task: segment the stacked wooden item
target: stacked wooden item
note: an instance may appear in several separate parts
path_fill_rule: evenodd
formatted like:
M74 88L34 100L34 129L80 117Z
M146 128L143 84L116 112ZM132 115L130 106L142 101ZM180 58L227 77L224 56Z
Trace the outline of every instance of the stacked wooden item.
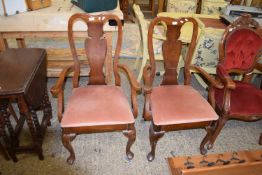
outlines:
M261 175L262 171L262 150L254 150L250 151L229 152L221 154L212 154L205 156L171 157L167 159L170 169L172 175L230 175L234 175L232 174L241 175Z

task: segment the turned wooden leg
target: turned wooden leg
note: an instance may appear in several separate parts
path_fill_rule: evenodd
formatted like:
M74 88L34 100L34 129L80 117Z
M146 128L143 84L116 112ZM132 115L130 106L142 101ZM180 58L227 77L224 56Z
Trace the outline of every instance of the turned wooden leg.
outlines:
M44 119L47 120L47 125L50 126L51 126L52 111L52 107L49 99L47 88L46 88L44 97L42 105L43 105L43 107Z
M6 160L10 160L8 153L7 153L5 148L0 142L0 150Z
M43 160L44 158L43 154L41 138L39 137L37 133L38 133L36 127L34 123L34 113L33 116L23 96L19 96L18 99L18 105L20 112L20 116L26 118L26 120L30 133L31 134L34 146L34 151L38 154L39 160Z
M62 133L62 142L65 148L69 151L70 155L67 159L67 163L71 165L74 163L75 159L75 153L73 148L71 144L71 140L72 142L76 136L76 134L66 134Z
M14 130L11 124L9 117L9 113L7 111L7 104L3 103L1 103L0 106L0 135L2 136L7 148L7 150L10 156L14 162L17 162L18 160L15 153L15 145L19 144L18 143L17 139L14 134ZM5 130L5 126L7 127L9 134L7 134Z
M212 135L213 128L212 125L216 122L214 121L215 122L210 122L210 125L206 127L206 131L207 133L203 140L202 141L200 145L200 152L203 156L204 155L207 153L207 148L206 150L205 146L209 141Z
M148 153L147 158L149 162L150 160L150 162L154 160L155 156L155 151L156 145L158 141L162 136L163 138L163 136L165 132L160 130L162 129L161 128L154 125L153 122L152 122L149 129L149 135L151 148L151 152Z
M207 145L207 149L209 150L213 148L214 143L217 137L220 133L222 129L227 121L227 117L223 116L222 117L221 116L217 122L216 120L216 123L214 131L212 132L212 136L210 137L209 142Z
M262 145L262 132L259 139L259 144Z
M136 130L134 124L130 124L129 126L128 124L128 130L123 131L124 137L125 135L128 139L128 141L126 147L126 155L128 160L132 160L134 156L134 154L131 150L131 147L134 143L136 139Z

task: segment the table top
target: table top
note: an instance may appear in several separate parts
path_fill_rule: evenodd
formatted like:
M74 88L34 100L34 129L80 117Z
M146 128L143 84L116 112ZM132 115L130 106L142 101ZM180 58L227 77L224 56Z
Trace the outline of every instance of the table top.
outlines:
M67 31L68 20L73 14L78 13L85 13L84 11L71 3L70 0L56 0L52 1L52 5L49 7L34 11L26 12L15 15L9 16L0 16L0 32L7 32L40 31ZM93 15L104 14L109 14L107 13L113 14L117 16L122 20L123 18L123 14L118 4L117 8L113 10L93 13L89 13ZM88 26L82 22L76 22L74 28L75 31L86 31ZM109 26L109 24L105 24L104 31L115 31L117 30L116 26Z
M8 95L24 93L27 90L28 86L32 80L34 75L36 72L39 66L44 60L46 56L46 53L44 49L26 48L22 49L8 49L0 54L0 95Z
M204 24L206 28L213 28L220 29L224 29L228 26L222 22L219 15L213 15L197 14L182 13L168 12L162 12L158 14L158 16L169 17L177 18L182 17L195 17L200 19Z

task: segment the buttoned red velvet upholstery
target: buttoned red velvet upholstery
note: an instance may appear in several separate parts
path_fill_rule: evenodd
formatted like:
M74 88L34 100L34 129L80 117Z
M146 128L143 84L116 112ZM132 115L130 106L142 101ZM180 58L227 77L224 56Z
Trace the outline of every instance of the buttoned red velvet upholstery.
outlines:
M213 109L205 99L201 96L199 92L198 92L190 86L180 85L168 85L164 86L154 87L151 96L151 100L153 120L156 125L166 125L179 124L199 122L210 121L217 120L218 118L217 114L215 113Z
M134 123L134 118L127 99L122 90L121 87L104 85L90 85L86 87L81 87L73 89L72 95L69 98L68 103L61 122L61 127L72 127L91 126L112 125Z
M247 70L251 68L255 60L258 53L262 48L262 40L260 36L255 32L250 29L244 28L243 28L232 32L232 33L227 36L227 39L225 45L225 59L223 63L222 63L225 69L225 70L236 69Z
M230 100L230 115L250 115L248 116L257 115L262 115L262 91L251 84L238 81L233 81L237 84L235 89L231 91ZM215 89L215 98L217 105L218 106L221 111L222 109L224 94L224 89Z

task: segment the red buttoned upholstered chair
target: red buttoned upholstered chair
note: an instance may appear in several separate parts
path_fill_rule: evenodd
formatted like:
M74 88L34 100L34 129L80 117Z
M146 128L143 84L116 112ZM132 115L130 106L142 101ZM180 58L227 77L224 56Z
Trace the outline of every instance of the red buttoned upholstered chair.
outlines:
M151 152L147 155L147 159L150 161L154 160L157 141L168 131L178 130L192 128L206 128L208 133L209 133L210 124L214 121L218 119L218 117L211 105L202 97L200 93L190 86L191 80L191 75L190 70L198 71L216 87L221 88L221 84L211 77L202 69L191 64L192 56L195 48L198 32L198 22L192 17L175 19L166 17L156 17L151 23L149 27L148 38L148 46L150 61L150 65L146 65L144 69L144 80L145 84L144 89L145 100L144 111L144 120L151 120L151 125L149 130L149 134L151 147ZM164 67L165 71L162 82L159 86L153 87L156 69L155 56L153 50L153 44L152 39L154 27L161 22L161 23L165 23L167 27L166 36L167 40L163 42L162 49L164 61ZM191 41L189 44L187 54L184 60L179 60L182 47L182 41L179 39L181 27L188 22L193 23L193 32ZM180 61L185 61L184 74L184 85L179 85L177 79L178 72L177 70ZM199 149L203 149L202 143ZM208 138L208 134L204 140Z
M126 65L119 64L118 61L122 43L122 24L118 17L114 15L103 15L93 16L86 14L75 14L69 19L68 28L68 36L74 63L72 66L65 68L61 74L57 83L51 90L53 94L58 95L58 116L62 129L62 140L64 147L71 153L67 160L70 165L75 161L75 154L71 142L78 134L99 132L116 131L123 131L123 133L128 139L126 150L127 158L132 159L134 155L130 149L136 138L136 132L134 124L137 113L137 108L136 93L141 89L135 78ZM83 87L79 87L80 62L77 55L72 29L75 21L82 20L88 25L88 35L85 41L85 48L90 68L89 81L87 85ZM115 85L107 85L103 71L107 50L107 44L105 36L104 38L103 26L109 20L115 20L118 28L118 35L113 64L113 72L115 80ZM66 76L69 72L73 72L73 89L64 112L63 111L63 83ZM133 110L132 110L126 97L120 86L121 82L119 70L121 70L127 74L131 87L131 99Z
M254 69L262 70L262 65L257 62L262 50L262 39L261 34L258 33L259 27L258 23L246 14L240 17L229 26L227 27L220 43L219 54L220 60L217 69L217 78L223 83L225 88L221 89L218 89L211 86L209 94L211 104L217 111L219 115L219 120L215 123L210 140L206 140L207 149L211 149L217 137L225 124L229 119L233 119L247 121L256 121L262 119L262 90L249 83L252 77L252 73ZM232 74L238 74L243 75L242 81L233 81L230 76ZM262 136L261 134L259 143L262 144Z

